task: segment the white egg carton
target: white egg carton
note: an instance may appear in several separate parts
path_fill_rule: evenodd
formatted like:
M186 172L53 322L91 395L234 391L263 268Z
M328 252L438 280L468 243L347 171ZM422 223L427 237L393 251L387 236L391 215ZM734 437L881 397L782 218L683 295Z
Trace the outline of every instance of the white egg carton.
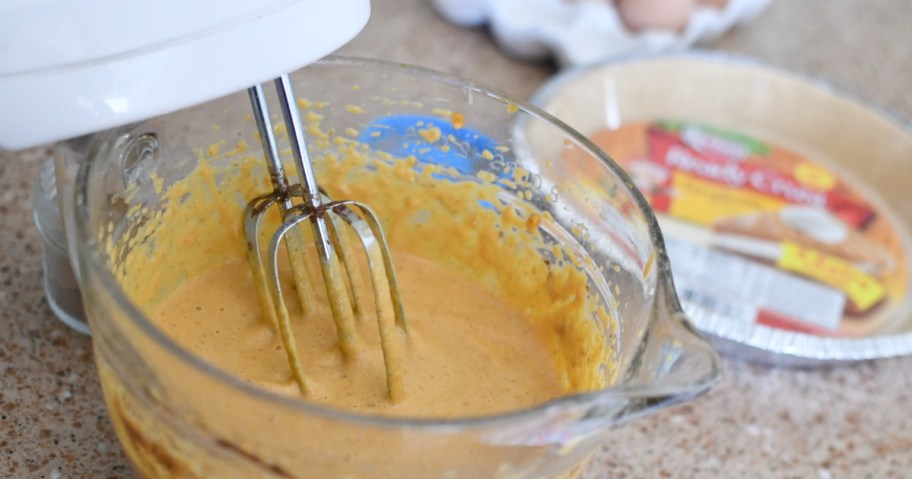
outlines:
M511 55L538 60L553 56L561 67L589 66L614 56L636 53L683 50L697 43L715 39L736 25L753 19L770 4L773 0L729 0L722 9L700 4L693 10L686 25L679 31L657 30L631 31L626 28L612 1L557 0L431 0L440 14L450 22L465 27L475 27L487 24L500 46Z

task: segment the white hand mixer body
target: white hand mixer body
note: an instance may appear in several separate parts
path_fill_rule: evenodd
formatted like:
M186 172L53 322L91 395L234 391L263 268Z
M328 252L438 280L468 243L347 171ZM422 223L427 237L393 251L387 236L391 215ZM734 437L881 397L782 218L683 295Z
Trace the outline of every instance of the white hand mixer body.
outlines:
M160 0L152 1L88 0L77 2L65 0L7 0L0 3L0 149L15 150L84 135L160 115L239 91L302 67L334 51L354 37L365 25L370 14L369 0Z

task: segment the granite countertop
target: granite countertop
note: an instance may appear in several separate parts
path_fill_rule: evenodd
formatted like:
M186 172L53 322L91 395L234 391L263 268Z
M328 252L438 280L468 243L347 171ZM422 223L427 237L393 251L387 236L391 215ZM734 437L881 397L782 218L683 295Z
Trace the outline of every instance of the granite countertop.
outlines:
M823 369L770 368L726 359L724 379L714 390L695 400L615 429L585 475L586 479L612 477L889 478L912 477L912 356ZM14 153L0 152L0 478L134 478L107 417L92 360L90 339L67 328L53 316L43 297L40 252L31 214L31 184L40 165L50 156L49 147ZM748 55L763 61L824 80L860 98L886 107L908 121L912 118L912 2L906 0L778 0L761 17L705 47ZM341 52L416 64L469 77L525 99L554 72L552 65L520 62L502 55L484 29L462 30L439 20L426 0L375 0L373 18L365 31Z

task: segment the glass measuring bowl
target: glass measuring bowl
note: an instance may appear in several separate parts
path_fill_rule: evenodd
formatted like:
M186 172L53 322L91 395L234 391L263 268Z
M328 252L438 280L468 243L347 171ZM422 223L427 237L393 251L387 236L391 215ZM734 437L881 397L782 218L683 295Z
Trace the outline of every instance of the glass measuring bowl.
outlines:
M502 177L503 208L523 201L548 214L540 227L555 241L594 260L583 264L591 285L610 310L613 325L601 329L604 357L599 358L606 388L565 396L536 406L490 416L456 419L416 419L367 416L290 398L259 389L204 362L163 334L128 296L116 273L137 243L140 226L155 220L155 210L164 208L163 193L198 166L197 152L213 145L235 145L239 138L255 138L246 94L239 93L203 105L58 145L56 170L64 202L65 220L94 340L97 366L111 417L124 448L140 475L147 477L494 478L576 478L612 426L664 406L696 396L716 382L720 368L718 356L685 319L675 294L661 236L652 212L625 173L590 142L550 115L469 82L418 68L369 60L329 58L292 75L299 95L323 102L319 113L326 131L359 133L369 147L395 155L415 154L419 162L445 163L449 181L470 181L480 170L498 174L525 172L523 181ZM460 113L460 129L477 135L457 138L448 154L430 154L401 140L415 131L397 126L402 119L453 120ZM333 152L333 142L309 142L314 159ZM245 154L261 156L258 142L245 143ZM492 145L500 154L495 162L489 157Z

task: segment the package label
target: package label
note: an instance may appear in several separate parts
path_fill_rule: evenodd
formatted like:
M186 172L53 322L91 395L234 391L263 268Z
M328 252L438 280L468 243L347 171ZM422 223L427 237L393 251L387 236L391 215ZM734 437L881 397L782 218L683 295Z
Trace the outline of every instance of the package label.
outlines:
M742 134L706 125L681 121L660 121L632 124L593 133L591 138L625 168L653 206L664 232L678 294L688 314L711 316L828 336L857 336L869 333L881 325L904 295L907 287L906 259L901 240L886 215L850 183L825 166L788 150Z

